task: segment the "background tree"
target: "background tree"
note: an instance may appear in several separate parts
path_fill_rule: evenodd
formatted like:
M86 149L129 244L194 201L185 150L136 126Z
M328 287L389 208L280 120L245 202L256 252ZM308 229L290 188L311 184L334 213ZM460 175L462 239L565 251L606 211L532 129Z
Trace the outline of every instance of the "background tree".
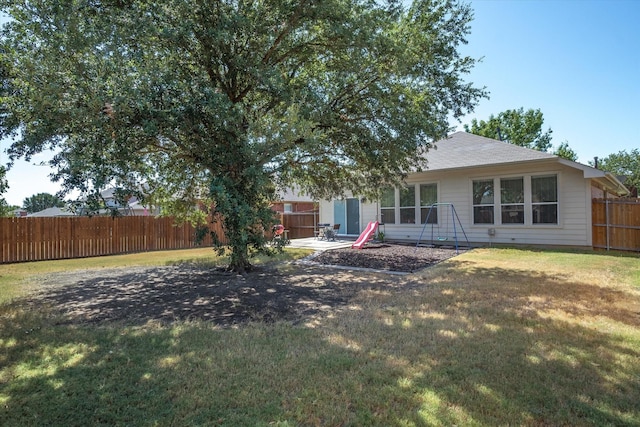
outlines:
M18 207L10 206L3 197L0 197L0 217L12 216L13 211ZM8 187L8 183L6 179L6 168L0 165L0 196L6 191Z
M23 209L30 213L38 212L48 208L55 207L65 207L65 202L61 200L58 196L53 195L49 193L39 193L24 199L23 204Z
M277 185L297 185L306 193L319 199L351 191L365 196L402 179L404 172L418 166L418 152L449 132L448 116L460 117L472 109L485 92L462 80L476 62L459 54L457 48L465 39L472 16L470 8L454 0L416 1L407 9L400 1L377 2L369 0L216 1L187 0L108 2L65 2L0 0L1 9L14 19L4 29L1 44L9 89L0 123L0 137L11 133L17 138L10 151L12 158L27 157L52 146L61 151L52 161L65 188L92 194L109 185L129 190L145 182L147 197L170 213L187 215L199 201L214 203L232 248L231 267L238 272L250 267L249 248L264 249L264 230L269 230L274 220L269 205Z
M465 131L478 135L500 140L516 145L541 151L548 151L551 147L551 135L552 131L550 128L543 132L542 127L544 121L543 117L543 113L539 110L530 109L525 112L522 107L516 110L507 110L498 114L497 116L491 115L487 121L472 119L471 126L464 125Z
M640 149L634 149L629 152L625 150L610 155L598 161L598 168L616 175L625 176L627 179L624 184L628 187L633 187L640 189ZM594 162L589 162L590 165L594 166Z
M0 198L0 217L7 217L12 216L14 215L14 211L20 207L9 205L4 198Z
M4 166L0 165L0 195L2 195L8 188L8 183L6 177L6 169Z
M577 153L569 147L568 142L565 141L558 147L554 150L553 154L559 157L564 158L568 160L575 161L573 162L577 161L578 157Z

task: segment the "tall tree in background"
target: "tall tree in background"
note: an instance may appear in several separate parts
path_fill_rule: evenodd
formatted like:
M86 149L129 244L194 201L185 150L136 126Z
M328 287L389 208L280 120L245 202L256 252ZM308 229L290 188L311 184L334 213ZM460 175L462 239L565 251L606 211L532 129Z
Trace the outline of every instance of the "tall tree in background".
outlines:
M6 179L6 168L0 164L0 217L4 217L9 216L12 211L13 211L13 207L8 204L5 199L1 195L6 191L8 187L8 183Z
M497 116L491 115L487 121L472 119L471 126L464 125L465 131L478 135L501 140L516 145L541 151L548 151L551 147L551 135L552 131L550 128L543 132L542 128L544 120L543 113L539 110L530 109L525 112L522 107L516 110L507 110L498 114Z
M610 155L598 161L598 168L616 175L624 176L628 179L623 183L628 187L635 187L636 189L640 189L640 149L634 149L629 152L625 150ZM593 162L589 163L594 166Z
M5 199L0 197L0 217L7 217L12 216L14 215L14 211L20 207L14 206L12 206L7 203Z
M516 110L507 110L498 114L498 116L490 115L488 121L472 119L471 126L464 124L465 131L478 135L496 139L516 145L540 151L548 152L552 148L551 137L552 130L550 128L543 132L543 113L539 110L530 109L525 112L522 107ZM570 148L568 142L565 141L551 152L556 156L577 162L578 154Z
M320 199L349 192L372 196L384 185L398 182L416 163L418 152L449 132L449 115L459 118L472 109L486 92L462 80L476 62L459 54L458 48L468 34L472 11L455 0L418 0L406 9L400 0L255 0L133 0L125 2L0 0L1 9L14 19L4 27L1 45L10 88L0 120L0 136L13 135L16 139L10 150L12 158L27 157L53 146L61 152L53 161L65 188L95 193L109 184L134 189L144 181L148 199L173 214L187 214L200 199L209 198L223 219L224 232L232 248L231 267L238 272L249 268L249 248L263 249L265 232L274 220L269 205L277 185L297 185L306 193Z
M6 177L6 169L4 166L0 165L0 195L4 194L4 193L8 188L8 183Z
M578 158L577 154L574 150L569 147L568 142L565 141L558 147L553 151L553 154L559 157L576 162Z
M64 207L65 203L58 197L49 193L39 193L24 199L23 204L23 209L30 213L38 212L48 208L55 207Z

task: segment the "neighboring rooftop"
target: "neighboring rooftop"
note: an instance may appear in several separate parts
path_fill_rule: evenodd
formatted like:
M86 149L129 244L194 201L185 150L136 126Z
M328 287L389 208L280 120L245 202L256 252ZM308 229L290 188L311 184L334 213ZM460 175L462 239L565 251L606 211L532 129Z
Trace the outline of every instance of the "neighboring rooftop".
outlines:
M75 216L75 214L63 208L56 207L52 207L30 214L28 214L27 217L52 217L71 216Z
M289 188L279 189L277 193L278 199L279 201L290 202L310 202L314 200L305 194L301 194L299 188L295 187L287 187Z

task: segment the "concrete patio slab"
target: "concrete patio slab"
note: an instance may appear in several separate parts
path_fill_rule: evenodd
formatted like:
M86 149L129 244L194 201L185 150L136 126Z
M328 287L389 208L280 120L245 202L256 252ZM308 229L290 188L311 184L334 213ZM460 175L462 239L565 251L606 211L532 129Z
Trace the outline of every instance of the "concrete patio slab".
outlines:
M319 240L313 237L308 238L292 239L287 247L295 248L299 248L312 249L317 251L321 251L340 248L346 248L351 247L355 240L350 240L346 239L338 238L334 241Z

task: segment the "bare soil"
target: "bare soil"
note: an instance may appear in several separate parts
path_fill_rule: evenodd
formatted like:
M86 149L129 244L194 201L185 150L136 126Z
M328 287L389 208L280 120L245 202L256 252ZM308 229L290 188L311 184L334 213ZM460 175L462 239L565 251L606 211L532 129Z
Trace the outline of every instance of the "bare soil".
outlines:
M73 324L117 322L133 325L145 324L150 321L165 323L194 320L209 321L221 327L231 327L253 322L289 321L295 323L306 322L347 305L361 291L371 289L391 289L406 286L400 278L379 271L411 272L425 268L456 255L455 249L430 248L383 244L370 246L362 250L344 249L325 251L307 261L284 266L264 266L242 275L192 264L149 268L101 269L52 274L40 279L41 291L23 302L36 308L46 306L61 314L60 322ZM334 266L359 267L356 271L330 267ZM369 268L378 271L365 271L359 268Z
M437 248L417 247L413 245L385 244L369 244L360 250L356 250L348 248L325 251L312 260L322 264L375 269L399 272L413 272L435 264L456 255L455 249L449 248Z

